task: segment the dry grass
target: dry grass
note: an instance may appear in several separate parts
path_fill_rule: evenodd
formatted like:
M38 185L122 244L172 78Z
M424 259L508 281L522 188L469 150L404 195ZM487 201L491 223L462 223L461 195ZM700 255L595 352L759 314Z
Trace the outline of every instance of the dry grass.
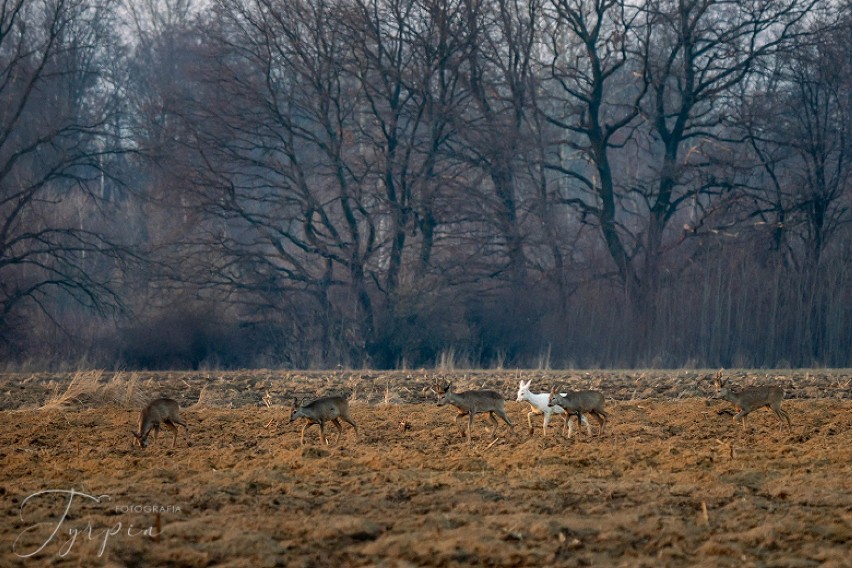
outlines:
M102 403L106 403L110 402L124 408L135 408L143 406L151 397L147 390L140 385L138 373L125 373L119 372L114 375L112 379L102 385L100 393Z
M434 401L433 385L440 378L451 380L459 389L490 388L502 392L507 399L514 399L519 378L533 379L533 389L544 390L556 385L576 390L589 388L603 392L609 401L629 400L709 398L713 396L712 371L693 370L671 371L570 370L542 371L384 371L362 370L336 371L280 371L258 370L211 374L207 372L129 372L85 371L67 374L0 374L0 384L16 385L11 389L0 390L0 410L32 408L59 409L89 407L100 404L138 409L148 400L161 396L176 399L182 407L215 408L263 407L266 394L272 408L288 405L293 396L311 398L333 394L346 396L352 403L383 406ZM744 386L775 384L785 389L787 399L820 399L851 400L852 370L791 371L786 374L764 371L737 371L736 375L738 383Z
M200 391L198 399L195 405L197 407L202 407L209 406L212 398L208 383L203 386Z
M90 371L80 371L74 374L63 391L57 384L40 409L44 410L65 409L76 406L86 407L93 406L113 405L125 408L136 408L149 398L144 389L140 388L138 375L134 373L128 374L120 372L108 379L104 379L105 373L101 369Z
M82 405L96 396L101 387L100 380L103 375L102 371L76 372L66 387L62 392L59 385L55 386L51 395L41 408L41 410L52 410L64 408L76 404Z

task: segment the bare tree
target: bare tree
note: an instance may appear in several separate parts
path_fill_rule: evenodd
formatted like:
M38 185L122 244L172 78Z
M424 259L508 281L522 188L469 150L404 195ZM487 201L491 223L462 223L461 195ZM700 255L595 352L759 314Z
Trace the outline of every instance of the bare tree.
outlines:
M465 31L470 48L460 69L468 103L456 119L460 138L457 151L479 175L464 192L471 219L477 219L479 223L470 223L469 228L476 243L476 254L468 264L469 269L480 264L484 273L499 276L507 281L514 290L522 290L526 284L528 264L524 242L531 227L536 228L537 224L527 219L530 184L523 165L532 153L529 119L533 86L533 63L542 3L537 0L522 3L502 0L494 3L465 2Z
M761 62L789 47L792 39L805 32L801 25L814 0L736 4L712 0L675 0L634 5L621 1L553 0L549 5L550 99L539 104L556 130L564 132L563 145L550 167L565 176L569 183L561 201L579 210L582 220L591 220L597 226L634 315L633 323L641 330L636 336L639 352L651 350L660 293L666 288L661 276L677 265L671 252L700 229L720 195L736 187L723 162L730 147L723 124L734 108L729 103L739 85L744 85Z
M794 344L801 360L824 360L832 355L827 351L831 326L839 327L835 319L844 309L835 302L838 265L823 261L827 252L834 261L844 254L837 237L852 220L848 199L852 177L852 108L850 104L850 45L846 37L848 18L833 19L829 12L809 23L812 34L797 41L795 48L778 56L758 88L745 93L744 114L737 123L745 132L761 172L754 183L755 189L746 195L751 200L739 211L744 220L741 226L768 242L772 260L768 268L785 272L786 285L778 293L788 301L776 303L778 312L769 313L771 323L793 317L796 322Z
M702 222L702 210L711 202L706 199L731 187L731 179L720 179L718 170L702 173L713 168L723 123L734 111L732 100L738 86L752 77L757 67L769 58L792 47L791 41L807 32L803 21L818 1L814 0L761 1L745 4L734 4L713 0L677 0L649 3L644 11L641 51L645 56L642 76L650 93L643 106L655 143L656 164L651 178L636 185L637 192L647 208L648 219L643 242L645 287L650 293L657 288L662 254L679 235L668 231L670 224L687 205L691 208L687 232L694 232Z
M103 201L114 181L110 176L121 149L117 125L119 105L117 95L122 77L114 74L122 52L114 34L115 24L112 2L75 0L55 1L16 0L3 3L0 12L0 221L0 326L8 326L15 315L34 306L49 315L56 314L56 301L70 300L103 313L122 306L115 286L120 249L108 235Z
M554 154L548 161L548 168L568 178L568 182L556 201L578 209L583 220L595 220L612 259L621 285L634 297L640 285L640 277L633 263L635 255L635 238L625 226L622 212L625 187L617 178L612 154L626 144L639 113L639 104L648 87L633 80L631 71L635 72L635 32L637 12L619 1L557 0L549 4L545 57L549 78L549 98L541 97L539 109L560 135Z
M246 308L248 317L266 317L277 309L283 318L294 323L300 318L319 331L306 334L320 346L318 357L358 360L375 327L368 267L376 255L379 236L371 208L375 197L365 181L368 174L358 137L357 104L361 100L358 82L351 72L353 56L343 10L324 1L286 2L258 0L250 3L222 0L214 5L214 16L208 24L206 62L193 73L197 90L183 114L193 156L188 159L184 187L190 203L201 216L192 235L183 241L184 272L191 272L194 284L220 292ZM351 349L342 356L328 353L333 339Z
M459 160L451 155L452 141L458 137L453 124L462 96L459 69L470 50L469 39L464 32L465 2L393 0L357 1L347 23L350 27L354 57L353 75L359 83L363 101L358 113L358 140L364 163L363 185L376 187L374 215L379 229L378 254L369 268L379 301L376 307L378 323L373 343L368 347L375 364L386 366L396 364L405 348L397 339L407 322L419 320L422 306L415 296L433 291L438 282L430 276L437 228L455 218L446 204L458 185Z
M850 46L839 37L846 32L844 23L803 40L792 50L779 56L776 69L761 91L750 94L750 113L741 123L748 128L748 138L761 163L772 191L766 193L776 199L761 200L760 204L771 203L769 210L777 213L775 218L766 217L767 208L759 206L752 214L780 231L777 238L787 235L786 250L792 265L808 269L818 267L824 250L839 227L850 221L850 209L843 199L849 190L852 168L852 110L849 99L850 79Z

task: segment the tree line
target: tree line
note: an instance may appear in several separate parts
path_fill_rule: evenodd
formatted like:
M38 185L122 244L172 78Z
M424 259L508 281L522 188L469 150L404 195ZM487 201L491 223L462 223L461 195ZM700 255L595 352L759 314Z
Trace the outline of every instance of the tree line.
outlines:
M852 126L852 47L849 1L817 0L490 0L5 0L0 9L0 356L8 365L59 366L66 364L137 367L323 367L518 366L522 367L849 366L852 362L852 274L850 157Z

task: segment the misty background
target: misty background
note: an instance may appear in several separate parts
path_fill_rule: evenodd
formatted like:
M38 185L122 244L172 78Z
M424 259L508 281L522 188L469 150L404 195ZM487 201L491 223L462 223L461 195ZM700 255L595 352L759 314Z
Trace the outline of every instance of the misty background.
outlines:
M719 367L852 366L852 33L850 0L527 0L0 0L0 364L9 369L78 366L145 368L324 367Z

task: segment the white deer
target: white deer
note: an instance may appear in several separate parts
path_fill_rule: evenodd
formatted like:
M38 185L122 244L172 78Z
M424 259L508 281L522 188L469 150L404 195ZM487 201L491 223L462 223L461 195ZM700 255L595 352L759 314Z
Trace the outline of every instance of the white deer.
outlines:
M529 402L531 409L527 414L530 436L534 431L532 420L532 415L544 415L543 428L543 435L547 436L547 427L553 414L564 414L564 408L557 406L549 406L550 393L532 393L529 388L531 383L531 379L527 381L520 380L519 389L517 395L517 402ZM588 435L591 436L591 427L585 416L582 416L582 425L585 425ZM569 419L568 424L570 438L574 433L574 421Z

